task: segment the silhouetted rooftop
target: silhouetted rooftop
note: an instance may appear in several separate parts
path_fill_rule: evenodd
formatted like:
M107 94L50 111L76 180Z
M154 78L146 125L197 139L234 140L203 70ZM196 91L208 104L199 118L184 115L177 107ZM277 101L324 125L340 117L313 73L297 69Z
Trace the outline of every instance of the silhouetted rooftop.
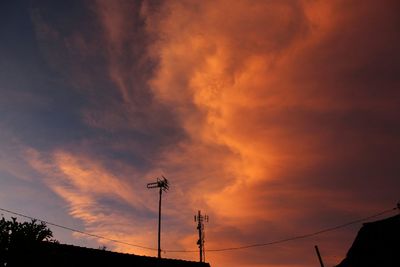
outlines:
M346 257L337 267L400 267L400 214L392 217L382 220L369 223L365 223L358 233L356 238L353 244L349 250Z
M135 267L210 267L209 263L204 263L189 261L174 259L167 259L165 258L159 259L155 257L141 256L132 254L120 253L104 250L81 247L70 245L45 242L40 242L35 248L24 251L26 252L21 251L21 255L11 266L53 266L62 267L66 266L70 267L105 266L126 267L124 266Z

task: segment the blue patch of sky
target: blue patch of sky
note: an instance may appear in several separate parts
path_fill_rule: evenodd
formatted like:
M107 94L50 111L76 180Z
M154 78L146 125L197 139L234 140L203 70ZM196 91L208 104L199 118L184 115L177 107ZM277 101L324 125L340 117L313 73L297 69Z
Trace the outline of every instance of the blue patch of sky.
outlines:
M81 230L85 229L83 222L66 214L67 206L51 191L35 180L22 180L7 172L0 170L0 180L2 184L2 192L7 192L7 194L0 194L0 199L1 203L0 207L11 211L19 213L42 220L72 228ZM97 247L97 242L92 240L84 239L77 239L72 236L73 232L50 225L47 226L53 231L53 238L63 243L92 247ZM31 221L27 218L18 216L0 210L0 215L3 215L6 219L10 219L12 217L17 217L18 221L22 222L27 221ZM64 208L59 208L64 206Z
M45 0L39 1L31 1L30 8L34 10L36 9L40 11L40 15L43 17L44 21L50 22L57 27L57 31L63 36L67 36L74 33L78 29L83 30L89 27L93 29L90 21L93 21L95 15L93 11L90 7L90 1L74 0L63 1Z
M111 209L108 215L112 215L113 211L117 211L119 213L124 214L124 216L128 217L133 216L137 222L138 219L142 220L153 219L157 217L158 216L158 212L154 212L144 207L140 208L134 207L128 203L121 200L119 200L112 198L102 197L96 200L99 206L108 207L112 208ZM102 209L104 212L106 216L107 214L107 209Z
M91 130L82 123L79 112L85 100L80 93L71 89L68 85L63 83L63 79L48 66L42 56L37 45L34 29L30 14L30 7L26 1L16 1L11 4L4 4L0 16L0 35L2 39L0 43L0 55L2 59L0 63L0 92L3 98L0 108L0 122L11 130L17 138L21 139L28 145L43 149L50 148L60 143L64 143L89 134Z
M172 146L176 145L179 141L183 139L184 135L181 130L175 127L175 129L159 129L153 132L132 131L120 131L118 134L106 133L102 135L105 139L105 145L100 145L92 148L92 152L99 155L108 155L106 156L114 161L104 162L105 166L114 173L118 173L119 166L115 166L113 162L117 161L127 165L134 166L138 171L145 172L154 167L155 162L162 157L163 153L169 149L173 149ZM119 143L118 148L106 145L106 144L110 142L114 144ZM135 144L132 148L130 142L134 142ZM126 142L126 146L124 146L124 142Z
M110 101L116 103L120 102L118 90L109 90L114 86L107 76L107 65L104 57L96 55L86 60L80 61L75 58L61 57L66 62L60 62L62 69L54 69L45 58L42 50L47 48L45 44L38 44L34 30L32 19L32 10L36 9L44 22L53 27L62 36L68 36L79 30L88 38L93 38L97 35L94 14L80 1L42 1L38 2L16 1L12 4L4 5L0 17L0 36L7 42L0 42L0 92L8 101L0 101L0 124L4 126L25 144L40 150L51 150L56 147L78 142L84 139L96 140L95 145L90 148L92 153L106 156L135 166L139 169L144 170L150 167L152 158L156 157L161 150L177 142L183 138L183 132L168 115L164 114L171 123L171 127L164 127L152 130L134 129L120 130L116 133L101 129L92 128L83 122L81 112L84 107L94 104L89 100L96 99L96 108L110 109ZM84 66L96 80L96 87L91 90L75 90L68 80L68 69L72 66L62 66L71 63L78 63ZM117 149L112 145L116 142L125 143L130 141L137 143L137 150L129 149ZM60 53L66 53L66 48L62 42L56 42L56 51ZM152 114L142 114L151 120Z

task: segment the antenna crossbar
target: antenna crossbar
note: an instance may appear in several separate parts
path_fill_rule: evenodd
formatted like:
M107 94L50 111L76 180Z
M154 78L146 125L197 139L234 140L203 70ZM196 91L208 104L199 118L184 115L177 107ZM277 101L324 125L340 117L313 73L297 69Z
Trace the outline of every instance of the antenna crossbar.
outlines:
M158 258L161 258L161 234L160 236L161 228L161 206L162 194L163 190L164 192L168 191L169 187L169 182L163 175L161 180L159 177L156 182L149 183L147 184L147 188L150 189L159 188L159 211L158 230Z

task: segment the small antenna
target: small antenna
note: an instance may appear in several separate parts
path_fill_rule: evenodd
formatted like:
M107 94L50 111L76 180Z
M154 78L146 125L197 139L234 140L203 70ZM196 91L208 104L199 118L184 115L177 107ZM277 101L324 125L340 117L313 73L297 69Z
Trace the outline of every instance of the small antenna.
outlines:
M169 181L163 176L161 177L164 179L157 178L157 181L152 183L148 183L147 186L148 189L157 188L161 188L159 189L165 192L168 191L169 187Z
M197 227L199 234L199 239L197 242L198 247L199 245L200 262L205 262L205 250L204 245L205 241L204 222L208 222L209 220L209 216L207 215L202 215L200 210L199 210L197 215L194 216L194 221L197 222L198 222Z
M162 191L167 192L169 188L169 182L163 175L161 179L157 177L157 181L156 182L148 183L147 186L148 189L159 188L159 211L158 230L158 258L161 258L161 241L160 237L161 227L161 207Z

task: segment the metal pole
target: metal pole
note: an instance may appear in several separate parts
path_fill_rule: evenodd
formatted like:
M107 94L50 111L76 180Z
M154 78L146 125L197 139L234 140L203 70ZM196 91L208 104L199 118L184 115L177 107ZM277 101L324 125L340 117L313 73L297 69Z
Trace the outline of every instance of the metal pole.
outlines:
M321 267L325 267L324 266L320 253L317 245L315 245L315 249L320 263Z
M162 193L162 189L160 186L159 193L159 215L158 232L158 258L161 258L161 241L160 237L161 225L161 205Z
M169 183L167 179L163 176L162 175L163 179L162 180L158 178L156 182L148 183L147 186L148 189L157 188L159 188L159 211L158 230L158 257L160 260L161 256L161 211L162 195L162 191L167 191L169 188Z
M200 262L203 262L203 245L202 228L202 222L201 213L199 209L198 214L198 222L199 238L199 248L200 258Z

